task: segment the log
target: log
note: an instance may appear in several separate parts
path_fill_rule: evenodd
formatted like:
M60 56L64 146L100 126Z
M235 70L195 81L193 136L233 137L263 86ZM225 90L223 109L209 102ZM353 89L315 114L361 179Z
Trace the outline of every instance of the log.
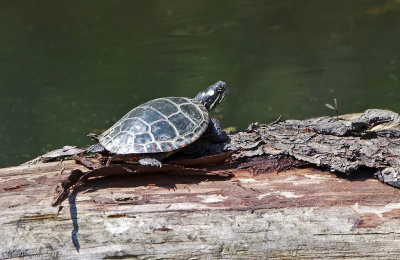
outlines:
M72 169L85 169L73 161L66 161L0 169L0 202L2 213L0 217L0 259L35 257L39 259L62 259L169 258L173 259L280 258L338 258L342 257L375 259L380 258L398 259L400 255L400 190L361 174L348 179L310 168L291 170L285 172L253 175L245 171L237 171L232 179L215 176L183 176L151 173L102 178L89 181L73 193L60 209L50 206L54 196L53 187Z
M229 140L224 143L205 145L204 140L185 150L186 154L166 161L169 171L120 165L102 165L89 169L73 160L30 164L0 169L0 224L0 258L78 259L155 258L188 259L299 258L385 258L398 259L400 255L400 189L393 187L399 184L397 177L399 144L398 114L383 110L369 110L364 113L342 116L338 119L327 117L298 121L290 120L267 125L253 124L246 130L229 134ZM82 173L67 189L67 197L52 207L56 196L55 189L78 172ZM205 161L210 165L210 160L223 157L212 154L230 153L231 160L225 164L200 166ZM187 159L194 154L203 155L198 159Z

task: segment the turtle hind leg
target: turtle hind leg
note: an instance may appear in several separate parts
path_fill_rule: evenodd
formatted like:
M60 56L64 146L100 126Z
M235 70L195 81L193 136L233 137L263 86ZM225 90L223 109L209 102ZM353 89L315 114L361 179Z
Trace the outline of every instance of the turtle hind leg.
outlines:
M149 157L144 157L146 158L142 158L138 160L139 164L145 166L157 166L161 168L162 167L162 163L158 159Z

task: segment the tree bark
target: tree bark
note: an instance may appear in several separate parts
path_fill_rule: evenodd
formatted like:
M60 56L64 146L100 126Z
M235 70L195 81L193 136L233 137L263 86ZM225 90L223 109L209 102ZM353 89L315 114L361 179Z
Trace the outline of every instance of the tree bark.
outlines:
M369 110L362 114L341 116L339 120L327 117L300 121L288 121L267 125L252 124L246 131L230 133L228 142L217 144L207 143L203 140L185 150L186 155L169 159L162 174L159 169L124 165L96 166L91 170L71 160L58 162L40 163L0 169L0 226L0 259L35 257L39 259L160 258L183 259L302 258L385 258L398 259L400 255L400 190L378 181L374 175L394 186L399 184L397 177L399 144L398 115L390 111ZM55 197L54 188L67 180L72 181L67 198L59 207L51 207ZM227 155L232 157L228 164L216 165ZM84 173L74 180L71 172ZM195 154L204 156L197 159L187 159ZM345 174L330 174L325 169ZM381 176L390 176L389 181ZM292 167L302 168L286 170Z
M229 144L225 144L224 149L240 151L236 157L245 157L267 155L288 155L298 160L304 161L316 166L326 168L332 172L348 174L364 167L374 170L377 178L390 185L400 188L400 116L396 113L386 110L370 109L363 113L343 115L337 121L336 117L323 117L310 119L302 121L292 120L270 125L262 125L254 124L250 126L247 132L241 132L231 135Z

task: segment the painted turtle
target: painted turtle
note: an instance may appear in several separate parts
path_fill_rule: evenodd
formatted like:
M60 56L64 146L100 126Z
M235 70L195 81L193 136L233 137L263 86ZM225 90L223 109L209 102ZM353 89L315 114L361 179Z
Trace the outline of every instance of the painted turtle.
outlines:
M133 109L120 119L110 128L100 135L89 134L90 137L99 142L88 150L94 152L107 152L115 155L111 157L113 161L134 161L143 165L160 166L162 165L160 161L176 151L195 141L209 128L214 140L221 140L226 137L220 126L218 120L209 117L208 112L212 110L225 99L228 92L228 86L225 82L219 81L198 94L193 99L182 97L168 97L155 99L147 102Z

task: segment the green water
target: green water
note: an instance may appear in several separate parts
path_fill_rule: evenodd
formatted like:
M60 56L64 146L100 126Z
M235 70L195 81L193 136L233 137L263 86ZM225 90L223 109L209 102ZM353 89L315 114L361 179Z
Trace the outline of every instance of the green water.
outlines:
M300 119L333 113L323 105L337 98L341 113L359 112L369 108L385 108L400 112L400 0L318 0L186 1L39 1L0 1L0 147L0 166L16 165L63 145L86 145L92 143L85 134L106 129L132 108L150 99L165 96L195 96L199 91L218 80L228 81L232 87L227 99L213 114L226 127L244 128L251 122L269 122L279 117Z

